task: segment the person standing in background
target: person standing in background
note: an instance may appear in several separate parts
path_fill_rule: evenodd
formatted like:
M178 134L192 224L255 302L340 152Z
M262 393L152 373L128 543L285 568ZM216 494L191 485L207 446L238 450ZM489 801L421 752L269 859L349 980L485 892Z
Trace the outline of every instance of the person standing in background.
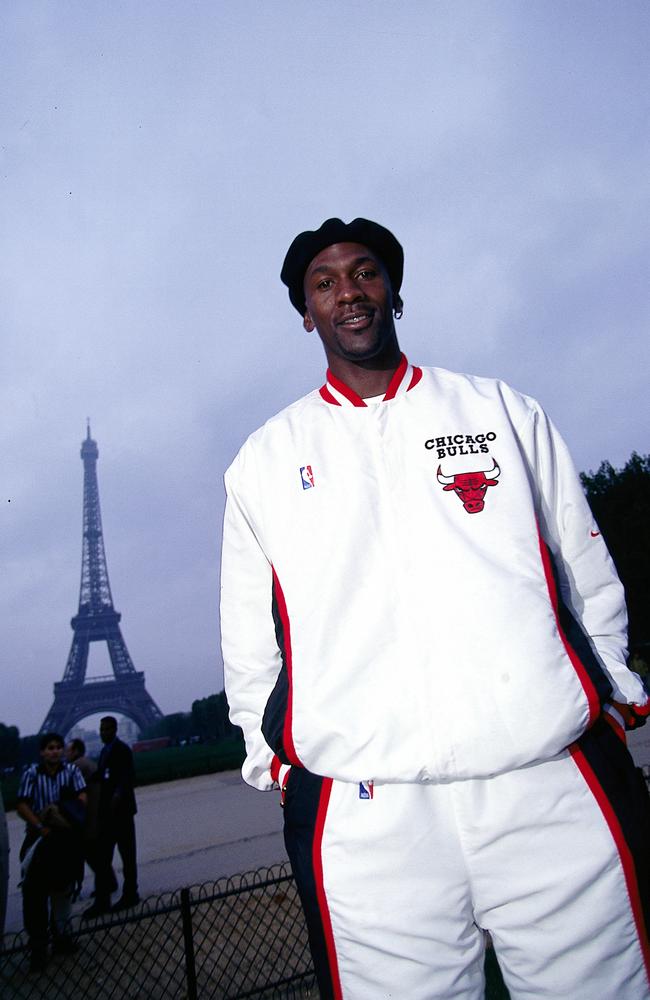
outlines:
M97 769L97 764L90 757L86 756L86 747L84 741L78 738L74 738L68 742L65 748L65 756L68 763L75 765L81 772L87 785Z
M84 741L79 738L74 738L66 746L65 751L66 759L81 771L87 786L87 800L86 820L84 828L84 859L95 875L97 866L98 836L98 815L100 792L99 782L92 779L97 771L97 763L91 758L86 755L86 747ZM109 892L114 892L118 887L116 875L111 865L109 885ZM83 881L83 873L80 881Z
M48 919L48 897L51 901L52 948L54 952L64 954L74 952L77 946L68 933L66 925L69 918L73 891L83 851L81 837L87 798L83 776L77 768L62 760L64 745L62 737L55 732L47 732L40 739L40 761L25 768L18 789L17 813L26 823L26 831L20 854L23 865L23 879L22 884L24 925L29 939L32 971L42 971L47 963Z
M96 771L91 780L99 785L99 798L97 810L97 846L95 860L95 902L82 914L86 920L111 911L115 912L130 908L139 902L137 878L136 838L134 817L137 811L134 788L135 784L135 771L132 751L117 735L118 724L114 716L106 716L100 720L100 735L103 745ZM123 868L123 883L122 894L117 903L111 906L111 895L114 876L112 869L112 863L115 846L119 851Z
M1 788L0 790L0 949L2 945L6 915L7 898L9 871L9 849L8 832Z

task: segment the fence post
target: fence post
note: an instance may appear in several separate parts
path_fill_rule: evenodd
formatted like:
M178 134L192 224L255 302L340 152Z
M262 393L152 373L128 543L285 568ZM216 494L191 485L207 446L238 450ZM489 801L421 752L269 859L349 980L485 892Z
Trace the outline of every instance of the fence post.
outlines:
M180 897L182 922L184 939L185 955L187 990L187 996L188 1000L198 1000L194 948L190 902L190 895L189 888L186 887L181 889Z

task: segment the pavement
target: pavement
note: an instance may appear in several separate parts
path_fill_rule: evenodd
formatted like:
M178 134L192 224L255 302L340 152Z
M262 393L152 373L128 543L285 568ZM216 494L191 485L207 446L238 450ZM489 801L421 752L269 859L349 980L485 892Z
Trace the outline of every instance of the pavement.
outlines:
M139 888L141 898L273 865L288 860L282 834L282 812L277 792L260 793L246 785L236 770L137 788L138 813L136 819ZM18 885L20 877L18 856L25 826L14 811L7 814L10 850L6 933L22 930L21 894ZM650 764L650 722L640 730L628 733L628 745L637 766L648 768ZM81 898L72 911L76 913L90 905L93 886L92 872L88 868ZM116 870L119 876L119 856L116 852Z
M637 766L645 768L650 767L650 721L645 726L635 731L627 733L627 744L631 754Z
M236 770L137 788L138 813L136 819L139 889L142 898L272 865L287 860L282 833L282 814L278 792L261 793L246 785ZM9 889L5 933L22 930L22 921L19 863L18 856L25 826L14 811L7 815L10 848L9 871ZM75 914L90 905L93 886L92 872L87 868L81 899L73 906ZM120 878L119 856L116 851L116 870Z

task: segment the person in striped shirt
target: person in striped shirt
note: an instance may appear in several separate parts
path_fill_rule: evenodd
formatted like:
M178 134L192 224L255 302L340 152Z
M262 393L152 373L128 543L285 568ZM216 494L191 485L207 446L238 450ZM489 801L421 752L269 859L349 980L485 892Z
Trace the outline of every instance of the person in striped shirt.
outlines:
M58 733L49 732L42 735L39 745L40 762L27 766L22 774L18 795L17 811L26 824L25 836L20 852L20 858L23 865L23 918L31 949L31 966L34 971L41 971L47 963L48 915L48 899L51 904L51 920L54 952L67 953L76 950L76 946L66 931L65 925L69 917L75 871L81 858L79 836L75 834L75 828L80 827L87 800L84 779L79 769L62 760L65 741Z

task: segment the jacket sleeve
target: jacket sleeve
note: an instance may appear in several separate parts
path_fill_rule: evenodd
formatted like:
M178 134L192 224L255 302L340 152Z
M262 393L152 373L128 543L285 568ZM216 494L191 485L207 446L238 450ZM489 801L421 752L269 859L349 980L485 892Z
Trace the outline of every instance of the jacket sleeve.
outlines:
M227 498L224 523L221 571L221 625L225 688L229 704L231 722L243 729L247 755L242 770L243 778L261 791L274 787L269 768L274 754L263 737L261 726L264 710L281 668L281 661L272 614L272 566L263 546L262 515L258 494L255 462L249 446L245 446L225 476Z
M552 553L558 573L561 598L581 626L597 658L612 683L614 701L635 707L635 714L643 718L650 708L647 694L639 677L626 667L627 619L624 592L610 555L592 513L565 443L550 420L538 404L534 403L529 422L528 443L532 448L533 475L537 491L541 533Z

